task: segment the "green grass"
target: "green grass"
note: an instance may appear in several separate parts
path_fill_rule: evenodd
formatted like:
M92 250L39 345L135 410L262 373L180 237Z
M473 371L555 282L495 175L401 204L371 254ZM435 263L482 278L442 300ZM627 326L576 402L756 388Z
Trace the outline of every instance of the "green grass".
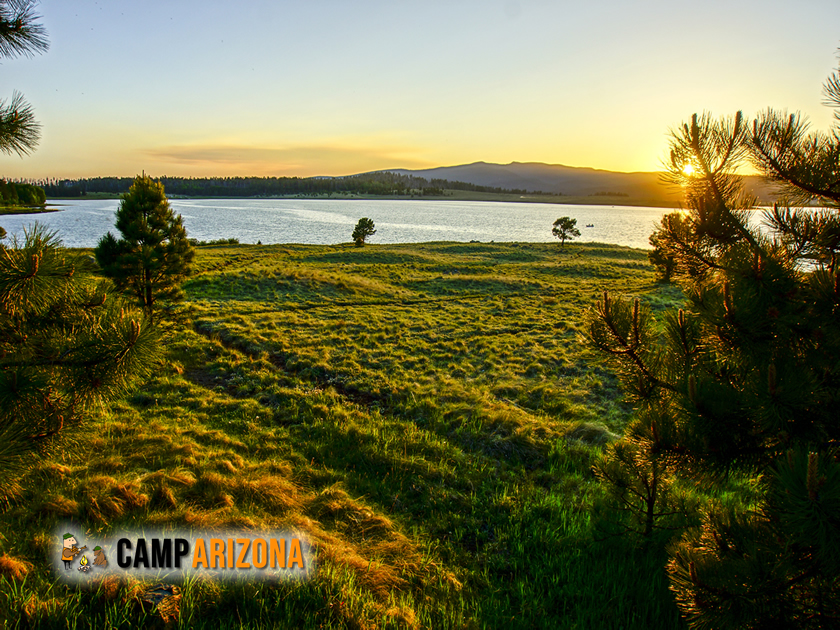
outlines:
M590 470L604 440L621 433L630 413L612 373L583 339L585 310L607 289L647 300L656 311L679 300L679 293L655 283L645 252L600 244L426 244L383 246L206 246L198 249L197 272L186 284L185 322L169 338L156 375L129 397L92 419L77 440L27 474L18 498L0 516L0 617L9 627L129 627L164 623L159 614L139 606L142 583L104 583L95 591L73 591L56 583L45 567L53 526L69 518L91 536L143 524L202 528L303 529L316 546L318 570L311 580L297 584L235 586L195 581L183 585L178 627L677 628L682 626L666 585L661 552L636 548L631 541L594 541L589 507L601 491Z

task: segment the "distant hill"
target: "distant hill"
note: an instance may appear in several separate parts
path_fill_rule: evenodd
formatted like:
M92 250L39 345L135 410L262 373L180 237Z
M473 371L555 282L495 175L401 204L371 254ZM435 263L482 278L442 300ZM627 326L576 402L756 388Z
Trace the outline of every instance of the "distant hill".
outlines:
M637 172L627 173L554 164L513 162L505 165L485 162L477 162L471 164L415 170L403 169L390 169L386 172L425 178L431 181L437 179L465 182L482 186L550 193L573 197L612 196L607 193L617 193L616 198L625 196L637 202L647 200L652 205L677 205L681 198L681 191L661 181L659 172ZM763 200L772 199L772 190L758 176L747 176L746 187Z
M159 177L170 196L193 197L309 197L426 198L474 201L528 202L628 206L679 207L683 194L679 188L662 183L659 173L645 172L628 173L539 163L511 163L507 165L478 162L471 164L419 170L389 169L338 177L323 176L307 177ZM127 192L133 181L131 177L95 177L78 179L51 179L32 182L42 187L49 199L105 195L117 196ZM757 177L749 177L746 186L763 201L772 199L770 188Z

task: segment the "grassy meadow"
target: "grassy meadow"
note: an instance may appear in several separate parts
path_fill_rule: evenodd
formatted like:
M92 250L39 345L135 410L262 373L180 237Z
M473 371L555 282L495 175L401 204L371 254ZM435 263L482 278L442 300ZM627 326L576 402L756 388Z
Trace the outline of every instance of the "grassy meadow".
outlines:
M17 496L0 514L0 620L6 627L363 628L682 628L666 583L661 551L648 551L620 538L601 542L594 537L591 506L601 492L590 470L604 442L621 434L630 412L605 361L582 340L584 313L604 290L638 296L656 311L679 302L679 291L657 284L644 251L598 244L438 243L369 246L235 245L198 247L195 274L184 284L187 299L162 351L159 369L130 396L104 410L22 480ZM308 582L224 584L201 580L186 581L171 616L141 603L145 584L105 579L93 590L74 590L57 583L46 566L54 527L67 520L91 537L142 525L304 531L315 548L317 571Z

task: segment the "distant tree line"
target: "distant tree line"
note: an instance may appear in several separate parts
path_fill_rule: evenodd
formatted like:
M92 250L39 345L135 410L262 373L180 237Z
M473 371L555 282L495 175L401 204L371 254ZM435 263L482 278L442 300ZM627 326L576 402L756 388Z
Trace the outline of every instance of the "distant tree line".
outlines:
M433 178L430 182L433 187L443 188L447 189L468 191L489 193L512 194L538 194L536 195L550 194L561 195L561 193L546 193L542 191L529 191L525 189L508 189L497 187L483 186L465 182ZM423 178L414 178L418 180Z
M34 205L43 206L46 202L46 195L43 188L35 185L20 183L11 183L7 185L11 199L17 193L18 200L18 204L27 206Z
M424 178L387 172L381 172L341 177L246 177L204 178L162 177L157 180L166 188L168 195L211 197L265 197L285 195L319 195L348 194L418 196L444 196L445 189L492 193L523 194L530 192L523 189L507 189L439 179L428 180ZM125 194L134 181L134 177L97 177L80 179L49 179L36 182L45 190L47 197L81 197L91 193Z
M44 206L46 199L46 194L43 188L32 184L8 181L4 179L0 179L0 205L5 206Z

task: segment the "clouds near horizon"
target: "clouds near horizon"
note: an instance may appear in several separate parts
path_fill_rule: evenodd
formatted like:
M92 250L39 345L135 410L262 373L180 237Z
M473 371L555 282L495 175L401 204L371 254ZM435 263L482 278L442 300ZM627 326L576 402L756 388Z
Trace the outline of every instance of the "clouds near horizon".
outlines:
M392 164L392 168L425 168L438 166L433 162L417 157L418 149L410 147L391 147L297 146L274 148L228 145L209 145L176 145L143 150L143 154L169 174L176 175L198 175L212 173L222 176L310 176L320 171L326 163L331 165L329 175L346 175L381 169L383 164Z
M739 109L749 116L769 106L803 112L818 129L831 124L831 112L821 105L823 81L838 62L840 4L834 0L804 0L794 5L784 0L710 0L702 4L666 0L570 2L519 0L296 1L251 0L236 7L223 0L111 0L41 0L39 8L52 48L41 56L3 61L0 67L0 99L22 91L45 130L39 148L24 159L0 155L0 177L73 177L135 174L141 170L178 175L337 175L391 168L420 168L476 162L541 162L624 171L655 171L667 149L667 130L700 111L729 116Z

